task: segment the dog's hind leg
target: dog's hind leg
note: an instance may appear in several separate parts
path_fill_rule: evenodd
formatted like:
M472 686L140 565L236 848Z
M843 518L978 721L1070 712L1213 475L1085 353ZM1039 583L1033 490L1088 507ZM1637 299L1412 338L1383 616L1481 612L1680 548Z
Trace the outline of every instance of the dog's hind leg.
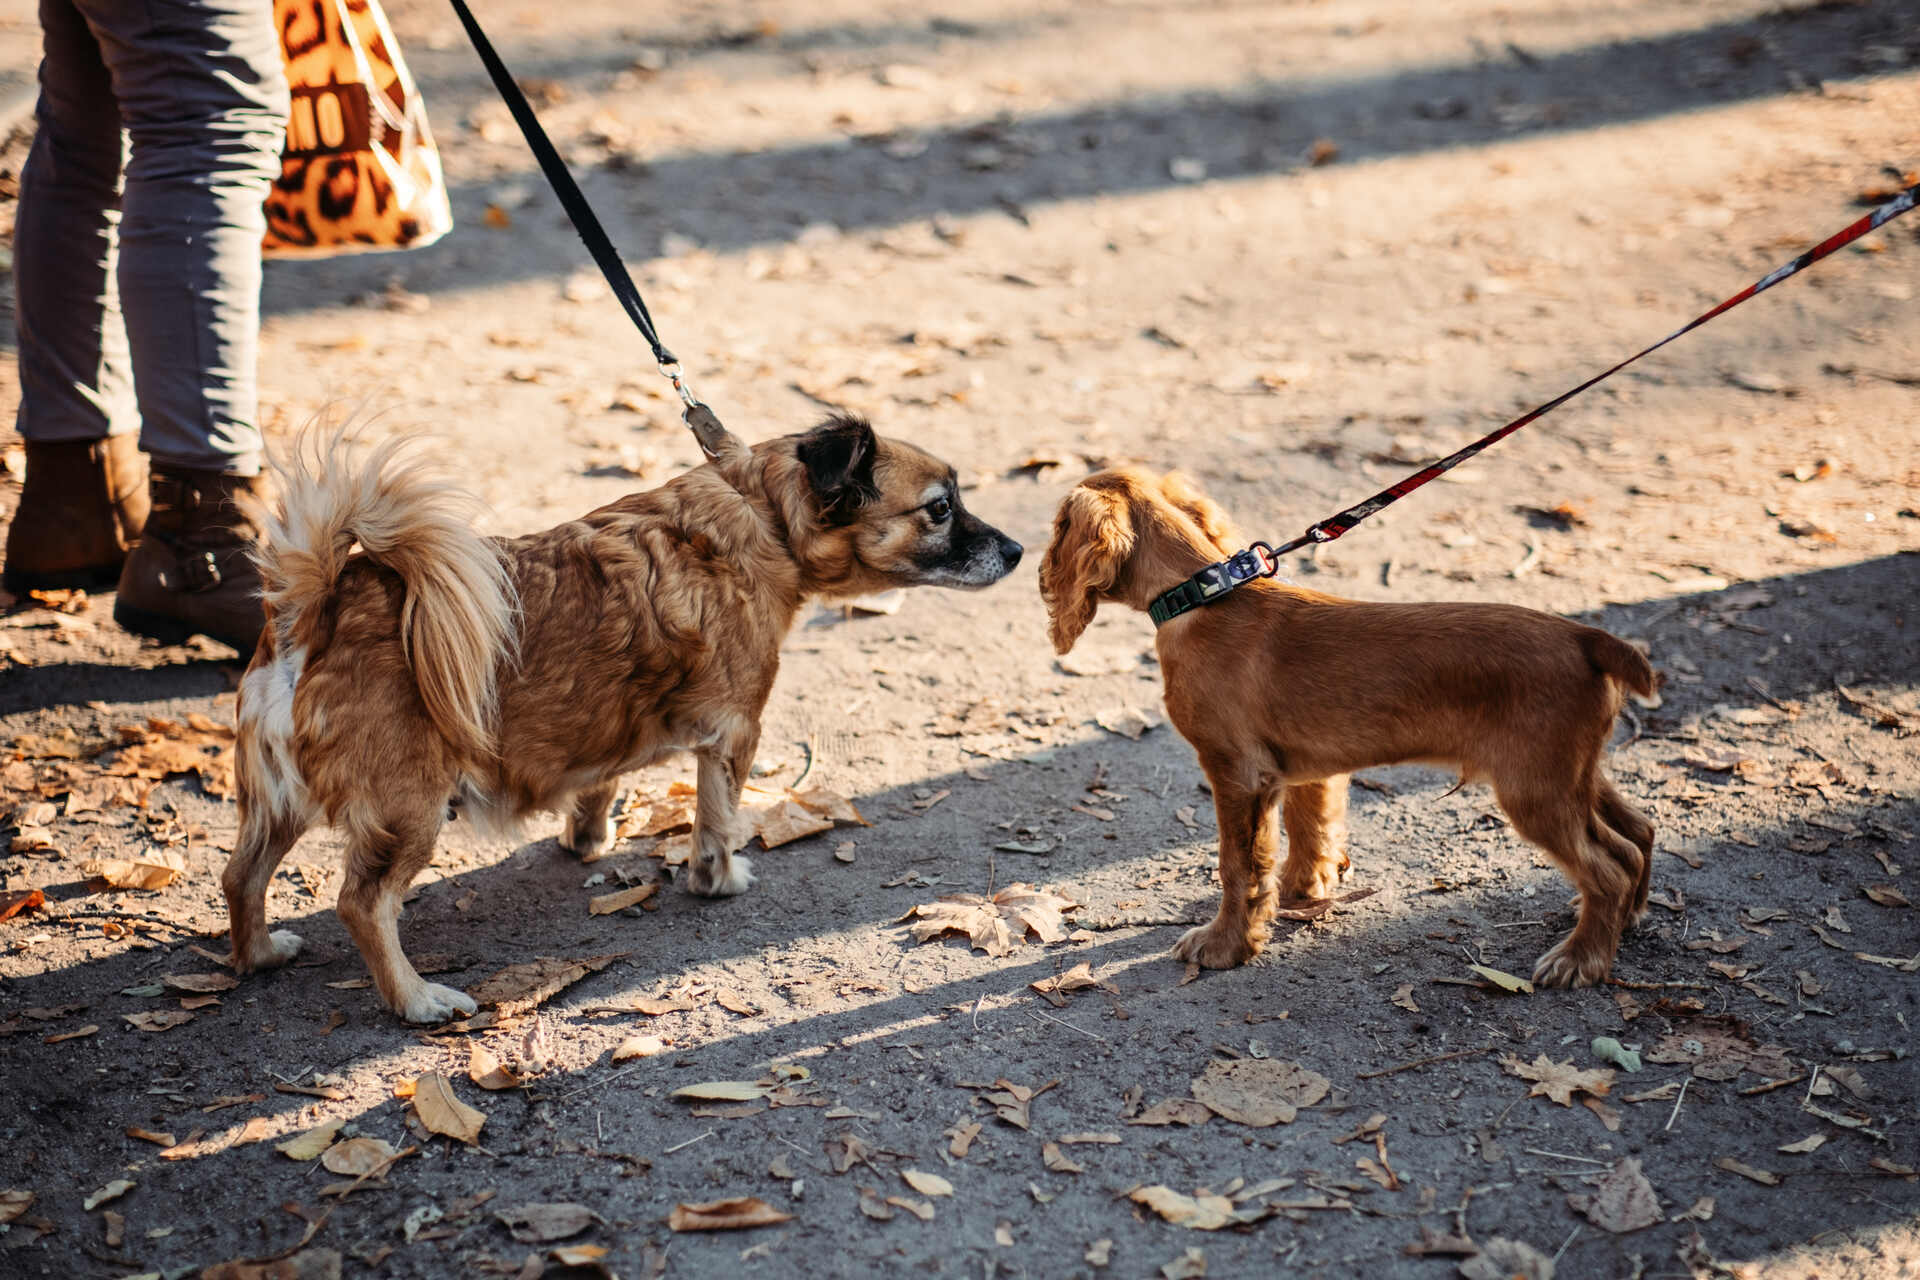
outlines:
M732 851L744 843L738 815L738 803L743 783L750 770L758 736L757 726L749 724L732 739L698 749L697 801L693 836L694 852L688 868L687 889L701 896L729 896L743 892L754 883L751 860Z
M407 818L366 824L350 822L346 872L336 911L360 950L384 1003L403 1019L416 1023L440 1023L456 1013L476 1013L477 1003L463 992L424 980L407 959L400 944L397 925L404 893L416 876L430 864L443 813L436 801L431 807Z
M1629 923L1636 923L1646 912L1656 831L1646 817L1628 803L1605 775L1596 773L1597 793L1596 812L1601 821L1632 844L1638 851L1637 875Z
M1280 877L1279 890L1282 898L1306 899L1331 897L1350 862L1347 852L1347 814L1350 789L1349 775L1341 774L1321 780L1290 785L1285 789L1283 802L1288 848L1286 861Z
M573 799L559 844L584 860L588 860L603 853L612 843L610 812L617 789L617 778L577 793Z
M273 812L242 794L239 839L222 875L222 886L229 909L232 966L238 974L286 964L298 954L303 939L289 931L267 931L265 896L274 871L302 834L305 825L287 814Z
M1580 896L1574 930L1540 957L1533 970L1533 981L1543 986L1590 986L1601 982L1609 972L1632 898L1636 879L1615 852L1591 837L1587 824L1592 811L1591 789L1556 781L1550 788L1538 777L1527 779L1523 789L1496 778L1495 788L1498 801L1519 834L1541 848L1574 884Z

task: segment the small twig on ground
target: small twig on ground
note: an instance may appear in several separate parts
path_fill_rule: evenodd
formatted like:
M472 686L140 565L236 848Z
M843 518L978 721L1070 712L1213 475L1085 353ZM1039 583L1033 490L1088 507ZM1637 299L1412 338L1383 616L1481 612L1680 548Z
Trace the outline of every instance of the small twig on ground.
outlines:
M1663 1132L1671 1130L1676 1120L1685 1097L1692 1076L1690 1076L1683 1079L1672 1111L1667 1122L1663 1127Z
M1618 978L1608 978L1606 984L1634 990L1660 990L1672 988L1710 990L1716 989L1710 984L1679 981L1651 982L1636 981Z
M1543 1149L1529 1148L1524 1148L1525 1153L1546 1157L1605 1166L1610 1165L1608 1161L1555 1152Z
M1541 553L1540 545L1536 537L1529 533L1527 540L1528 548L1523 559L1509 571L1509 578L1518 580L1529 573L1537 566Z
M1106 1042L1106 1037L1093 1032L1087 1031L1054 1016L1043 1010L1029 1008L1028 1012L1039 1016L1097 1041Z
M600 1087L616 1079L640 1069L645 1063L638 1063L633 1066L623 1069L590 1084L582 1086L551 1100L555 1102L562 1102L578 1095Z
M978 1014L982 1003L984 999L984 991L976 999L972 1012L972 1020L973 1028L977 1033L980 1029L978 1018Z
M1549 923L1543 919L1535 920L1528 919L1509 922L1495 922L1492 927L1501 928L1545 925Z
M1485 1046L1478 1048L1459 1051L1415 1060L1377 1071L1358 1073L1356 1078L1365 1079L1374 1079L1429 1065L1491 1052L1496 1046Z
M714 1130L708 1130L703 1133L674 1146L663 1150L662 1155L675 1153L680 1150L716 1135Z
M1577 1224L1571 1233L1552 1257L1552 1264L1556 1266L1575 1238L1579 1235L1581 1229Z

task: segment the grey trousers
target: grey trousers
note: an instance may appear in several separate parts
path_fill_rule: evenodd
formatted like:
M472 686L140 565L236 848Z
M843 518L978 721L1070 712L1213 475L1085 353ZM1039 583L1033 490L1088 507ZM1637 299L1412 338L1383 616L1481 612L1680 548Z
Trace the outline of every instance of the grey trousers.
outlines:
M15 241L15 276L21 396L17 427L29 442L79 441L139 430L141 447L160 465L253 475L261 464L256 384L265 197L280 168L288 94L271 0L39 0L44 40L36 137L22 173Z

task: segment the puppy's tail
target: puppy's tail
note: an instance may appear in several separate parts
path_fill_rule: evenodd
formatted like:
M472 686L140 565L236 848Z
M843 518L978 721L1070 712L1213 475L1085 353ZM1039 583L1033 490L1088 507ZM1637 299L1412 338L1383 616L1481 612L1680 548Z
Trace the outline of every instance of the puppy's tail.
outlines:
M1655 690L1655 674L1647 658L1636 648L1612 634L1598 629L1588 628L1581 633L1582 647L1595 669L1613 678L1642 699L1651 698Z
M513 652L515 602L512 586L498 550L472 528L481 502L453 484L414 451L408 438L391 439L356 457L345 433L326 438L302 437L287 459L276 462L282 489L280 510L264 514L267 534L257 552L270 624L282 653L302 643L356 550L401 577L406 589L400 619L401 642L426 709L439 732L462 754L485 756L493 752L498 674Z

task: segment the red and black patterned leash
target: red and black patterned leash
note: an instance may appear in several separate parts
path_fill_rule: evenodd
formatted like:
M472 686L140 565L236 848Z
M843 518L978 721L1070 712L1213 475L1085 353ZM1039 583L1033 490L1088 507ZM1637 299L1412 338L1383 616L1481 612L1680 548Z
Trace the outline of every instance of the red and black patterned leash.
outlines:
M1426 466L1367 499L1309 527L1303 534L1277 547L1263 542L1205 569L1153 601L1148 610L1156 625L1213 600L1247 581L1277 572L1279 557L1306 545L1332 542L1363 521L1623 369L1916 207L1920 200L1920 184L1915 184L1847 227L1651 345L1461 449Z

